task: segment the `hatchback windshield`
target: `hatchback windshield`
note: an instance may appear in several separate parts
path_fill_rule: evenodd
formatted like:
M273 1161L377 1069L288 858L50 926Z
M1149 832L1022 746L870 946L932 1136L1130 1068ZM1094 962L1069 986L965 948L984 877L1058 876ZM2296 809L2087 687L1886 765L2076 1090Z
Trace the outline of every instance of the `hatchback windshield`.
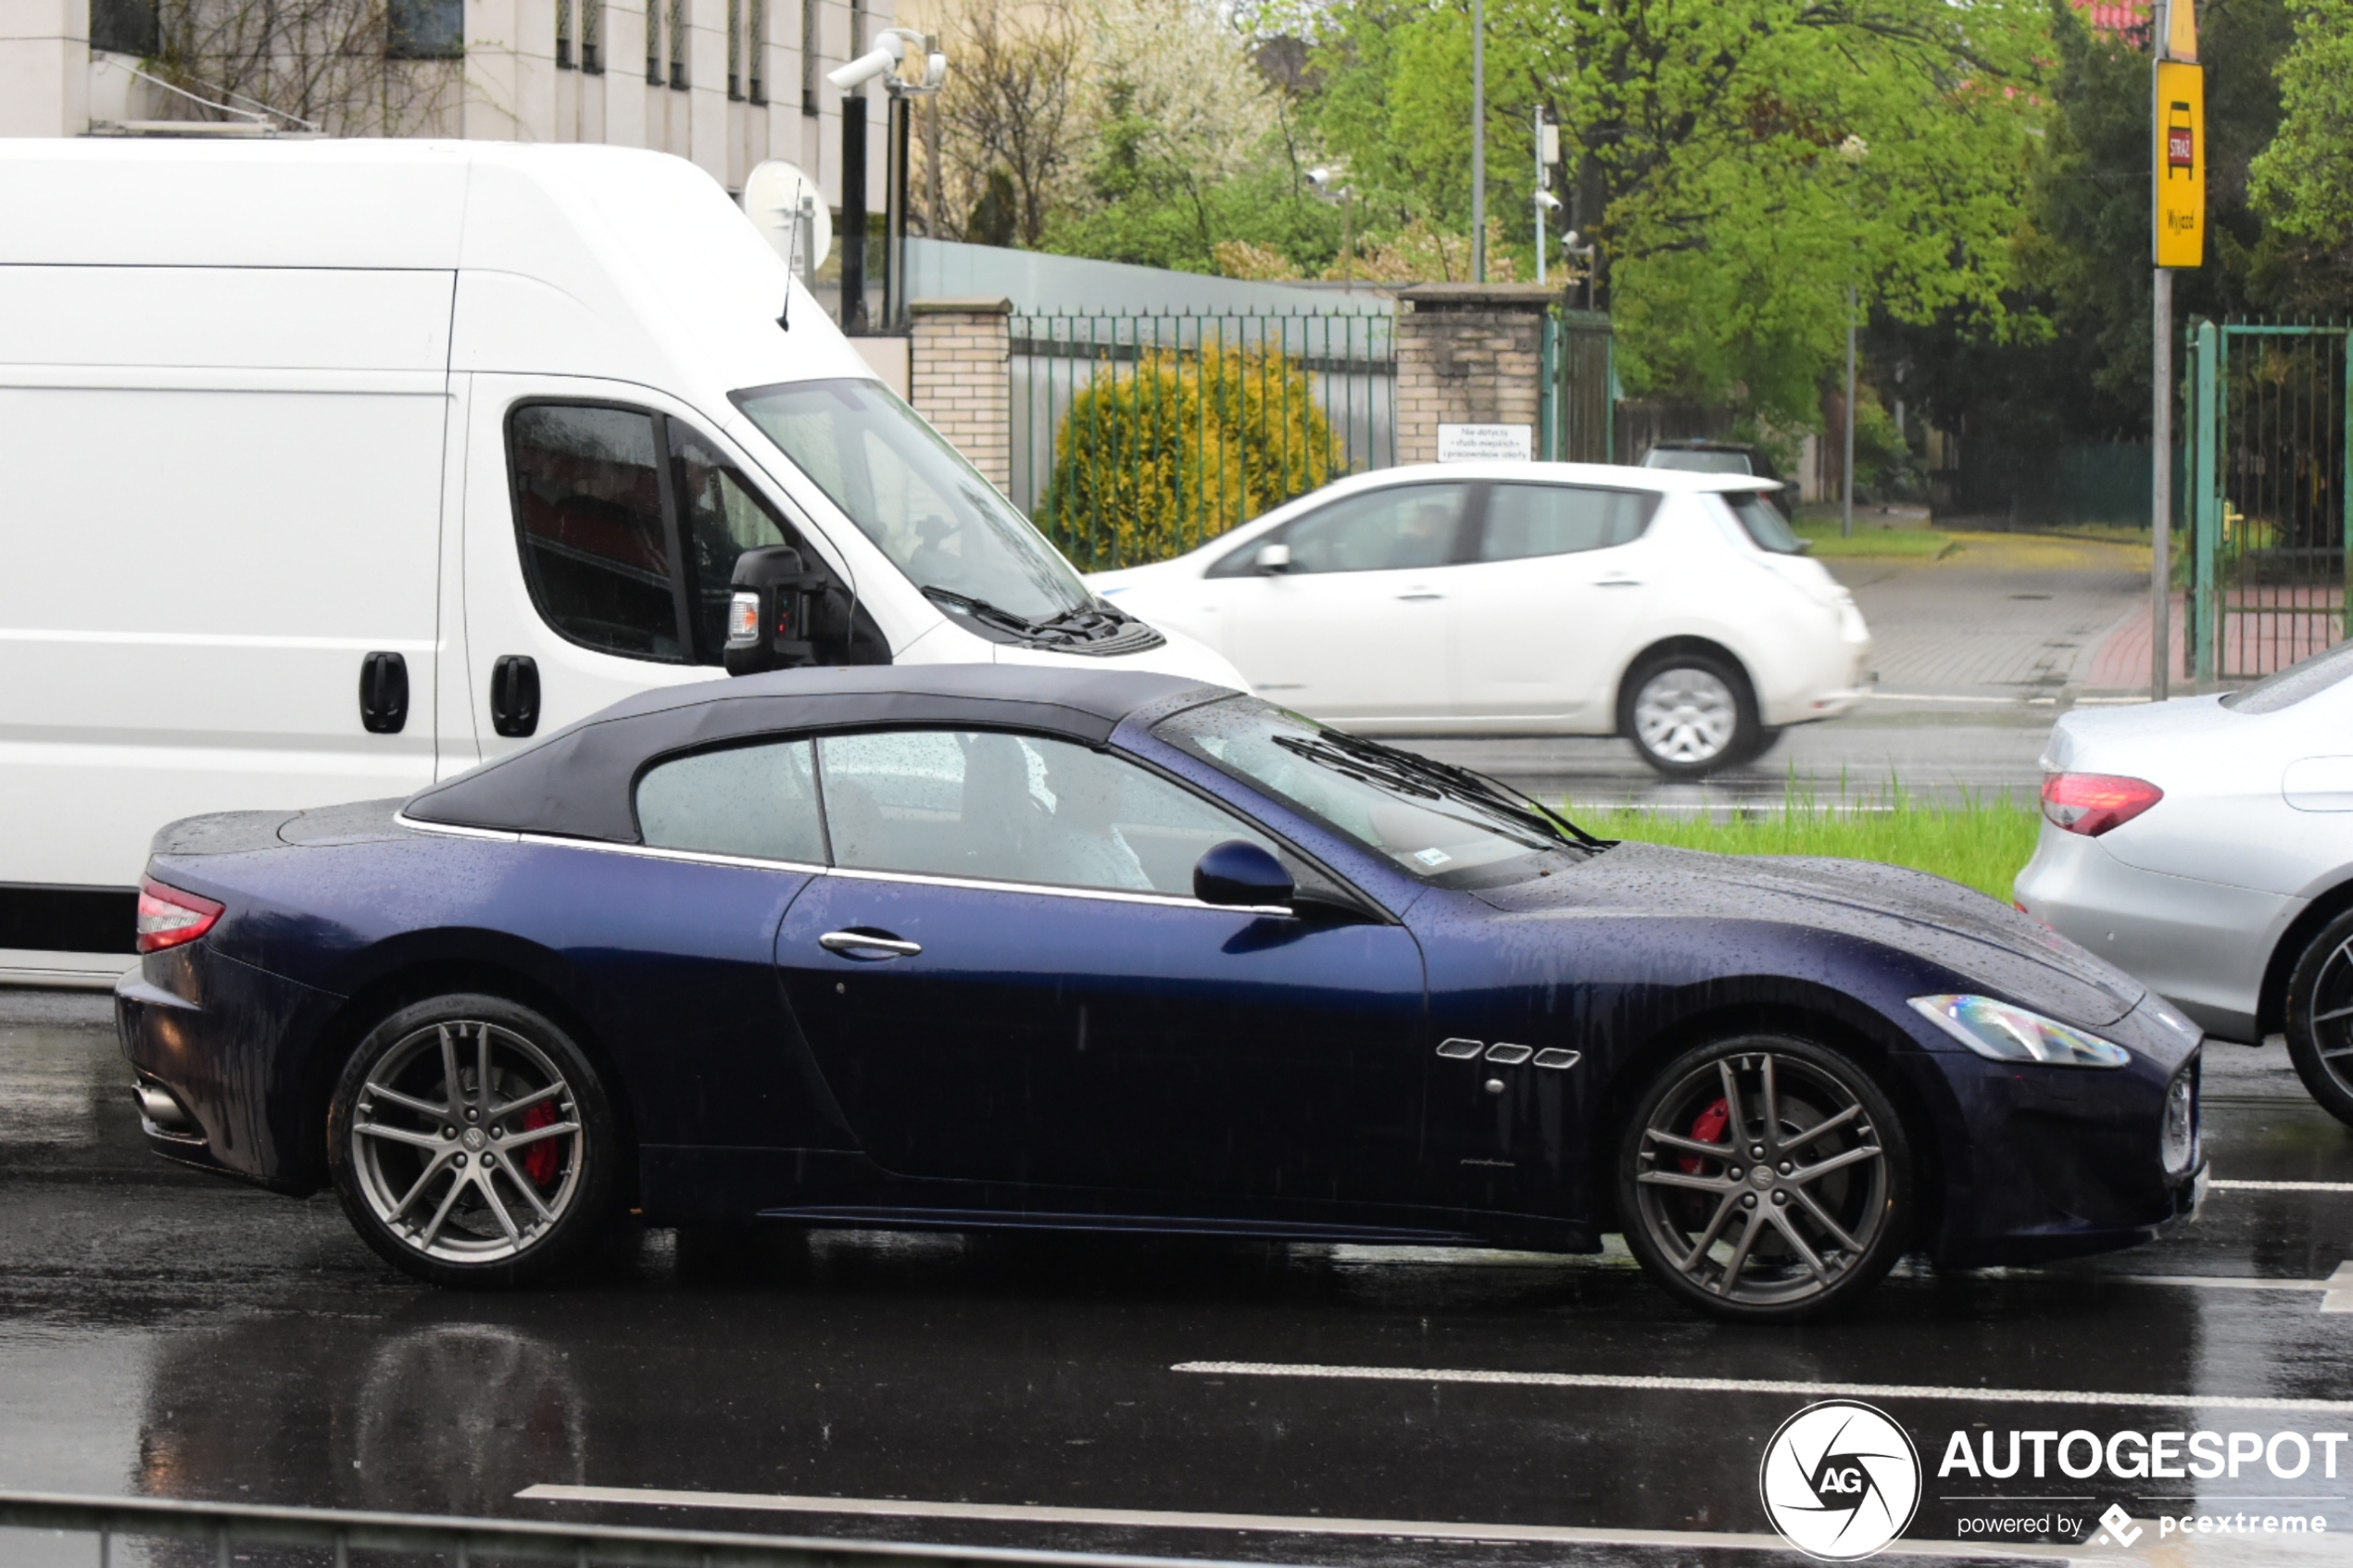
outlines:
M1492 884L1536 874L1532 855L1573 848L1563 836L1500 799L1481 799L1475 788L1453 787L1417 757L1327 729L1315 721L1252 698L1235 697L1182 711L1155 726L1154 734L1254 785L1420 878L1455 886Z
M1072 567L992 485L907 405L874 381L842 379L785 384L735 393L736 405L919 587L1040 624L1089 608L1093 599Z

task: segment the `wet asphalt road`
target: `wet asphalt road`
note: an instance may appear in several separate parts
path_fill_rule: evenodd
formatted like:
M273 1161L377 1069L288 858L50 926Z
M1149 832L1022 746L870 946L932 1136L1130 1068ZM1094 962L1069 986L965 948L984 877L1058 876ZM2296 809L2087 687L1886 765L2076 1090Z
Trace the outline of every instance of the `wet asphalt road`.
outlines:
M139 1144L103 997L0 990L0 1486L1349 1564L1804 1561L1756 1549L1762 1445L1808 1392L1464 1383L1463 1372L1952 1386L1962 1399L1879 1394L1931 1466L1914 1540L1953 1540L1976 1515L2090 1518L2113 1500L2145 1521L2162 1509L2296 1508L2353 1532L2353 1447L2337 1475L2178 1482L1936 1479L1955 1430L2353 1430L2353 1311L2325 1312L2321 1282L2353 1254L2353 1137L2309 1104L2276 1049L2210 1048L2207 1126L2214 1173L2223 1181L2344 1185L2217 1189L2203 1218L2153 1246L2056 1271L1939 1277L1906 1265L1848 1319L1770 1333L1713 1325L1676 1309L1625 1261L1217 1243L780 1233L749 1241L661 1232L620 1235L595 1265L559 1286L514 1295L442 1294L390 1272L356 1240L330 1196L296 1202L154 1161ZM777 1513L518 1499L543 1485L863 1499ZM1351 1524L1360 1519L1679 1535L1667 1540L1444 1540ZM2340 1540L2215 1539L2165 1562L2341 1562ZM1070 1521L1076 1508L1280 1516L1292 1525L1242 1530L1214 1519ZM90 1563L94 1548L0 1532L0 1562ZM942 1518L936 1503L1028 1504L1038 1512L1005 1523ZM1405 1380L1264 1374L1267 1367L1429 1369ZM2337 1408L2285 1412L2229 1407L2246 1397L2324 1400ZM2091 1390L2090 1405L2025 1400Z

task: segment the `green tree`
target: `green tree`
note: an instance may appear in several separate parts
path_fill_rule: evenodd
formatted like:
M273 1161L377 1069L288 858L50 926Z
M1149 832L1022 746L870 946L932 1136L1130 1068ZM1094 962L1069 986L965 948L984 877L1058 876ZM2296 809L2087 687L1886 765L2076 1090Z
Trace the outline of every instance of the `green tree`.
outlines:
M2296 16L2294 40L2274 68L2283 108L2276 138L2253 162L2251 185L2254 206L2273 220L2287 266L2267 268L2273 295L2334 294L2340 306L2353 268L2353 0L2307 0ZM2278 276L2299 263L2323 275L2296 282Z

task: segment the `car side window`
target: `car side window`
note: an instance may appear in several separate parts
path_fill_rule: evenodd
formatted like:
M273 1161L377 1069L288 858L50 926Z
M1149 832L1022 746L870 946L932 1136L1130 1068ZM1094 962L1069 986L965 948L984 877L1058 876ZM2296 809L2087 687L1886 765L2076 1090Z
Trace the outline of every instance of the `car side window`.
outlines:
M911 872L1058 886L1189 895L1193 864L1214 844L1239 837L1277 852L1273 842L1229 813L1132 762L1066 741L997 732L919 730L832 735L819 740L819 767L835 864L849 869Z
M741 746L697 753L656 764L637 783L635 803L642 838L648 847L812 864L825 863L824 841L813 773L812 743L801 740Z
M683 662L690 656L681 634L661 490L655 416L643 411L606 407L538 404L517 408L510 419L510 452L523 564L532 596L547 621L568 639L603 651L653 660Z
M1655 494L1552 484L1497 483L1490 491L1478 552L1480 560L1496 561L1575 553L1621 546L1642 536L1658 503Z
M1433 568L1454 561L1468 486L1456 483L1393 486L1343 498L1290 524L1278 536L1290 551L1290 573L1296 574Z
M690 611L697 657L699 662L718 663L724 646L732 576L737 558L747 549L786 544L800 550L810 570L824 571L824 564L798 531L786 522L724 458L688 427L673 419L669 429L691 585Z

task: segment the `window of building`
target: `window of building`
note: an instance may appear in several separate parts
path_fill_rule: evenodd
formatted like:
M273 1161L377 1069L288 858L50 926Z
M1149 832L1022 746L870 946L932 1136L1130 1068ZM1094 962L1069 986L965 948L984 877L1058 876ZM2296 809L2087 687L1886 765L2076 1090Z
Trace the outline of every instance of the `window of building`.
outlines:
M768 101L765 78L766 49L768 41L766 0L749 0L747 78L749 102L764 107Z
M580 0L580 68L589 74L601 74L603 70L603 41L602 37L603 0Z
M664 80L661 65L662 0L647 0L645 34L646 40L646 80L648 85L661 85Z
M669 85L674 90L686 90L689 85L688 62L688 33L686 0L669 0Z
M556 0L555 13L556 28L555 56L558 69L566 69L574 68L573 28L573 0Z
M160 52L159 15L154 0L93 0L90 7L91 48L149 58Z
M460 58L463 54L463 0L387 0L387 56L401 59Z
M743 20L743 0L727 0L726 40L727 46L726 86L727 96L732 101L740 101L743 96L742 88L744 55Z
M818 91L820 55L820 0L800 0L800 82L802 113L814 118L822 112Z

